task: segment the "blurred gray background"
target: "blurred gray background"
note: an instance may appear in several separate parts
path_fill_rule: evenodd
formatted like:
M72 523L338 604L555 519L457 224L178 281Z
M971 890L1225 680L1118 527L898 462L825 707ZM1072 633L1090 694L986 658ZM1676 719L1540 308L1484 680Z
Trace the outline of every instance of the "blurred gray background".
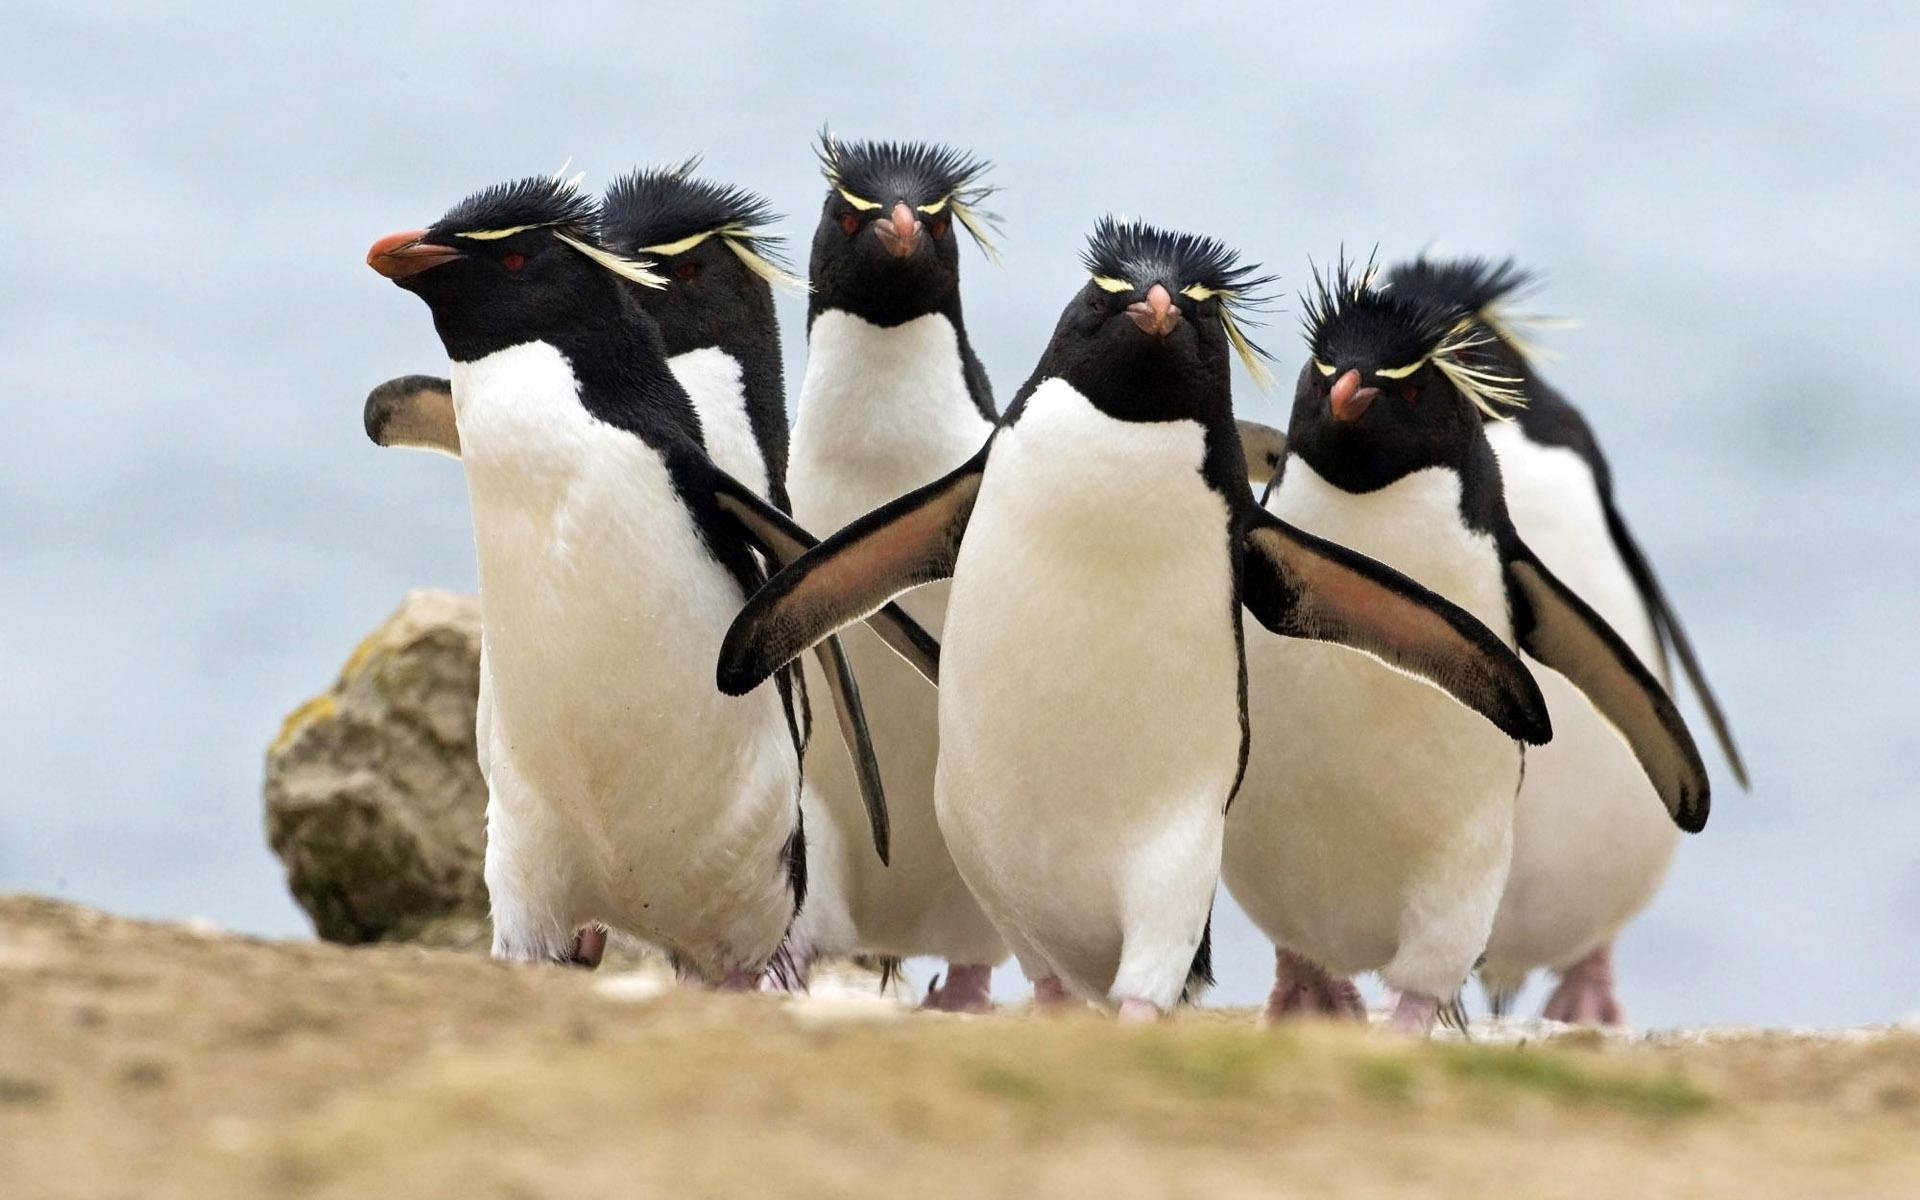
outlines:
M1909 2L1807 8L1726 3L1549 6L1517 2L1321 10L1271 4L753 7L330 4L319 8L7 2L0 16L5 282L0 327L0 890L47 891L134 914L207 917L242 931L305 934L260 831L261 756L283 713L328 684L351 647L415 585L473 586L464 485L447 460L375 451L360 432L360 401L375 381L445 363L423 307L364 268L375 235L425 223L472 188L573 162L596 188L628 166L706 152L709 172L770 194L803 253L823 192L807 144L824 120L848 136L944 138L995 159L1007 268L965 261L968 325L1004 400L1026 375L1080 273L1075 252L1094 218L1109 210L1216 233L1282 273L1290 290L1338 247L1514 253L1549 277L1535 308L1580 318L1550 376L1586 409L1612 455L1625 508L1658 563L1734 720L1758 785L1742 796L1722 771L1710 830L1684 843L1666 892L1623 940L1620 967L1628 1013L1644 1024L1884 1022L1920 1010L1920 808L1911 771L1920 743L1916 455L1914 268L1920 265L1920 9ZM1270 961L1236 914L1220 922L1220 1001L1262 996ZM1302 355L1292 300L1262 339L1288 363ZM801 303L785 301L790 381L799 378ZM1243 390L1243 414L1283 421L1281 399Z

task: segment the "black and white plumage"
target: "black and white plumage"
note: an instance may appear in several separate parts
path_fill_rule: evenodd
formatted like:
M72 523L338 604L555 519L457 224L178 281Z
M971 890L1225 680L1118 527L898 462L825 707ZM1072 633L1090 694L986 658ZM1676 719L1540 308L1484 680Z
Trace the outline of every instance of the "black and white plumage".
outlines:
M1533 969L1558 971L1566 980L1549 1003L1548 1015L1560 1019L1619 1021L1620 1013L1604 963L1617 932L1658 892L1678 836L1631 754L1572 685L1555 673L1540 675L1555 720L1556 740L1529 757L1515 826L1513 863L1480 976L1495 999L1516 992ZM1524 402L1506 421L1486 420L1486 433L1500 464L1507 508L1515 527L1546 564L1612 625L1648 669L1671 689L1666 651L1671 651L1687 674L1734 773L1744 786L1745 770L1726 721L1683 630L1615 501L1611 470L1581 412L1539 376L1524 331L1526 319L1510 315L1515 297L1531 285L1531 277L1511 261L1421 259L1394 267L1385 278L1391 291L1436 307L1451 306L1473 313L1477 329L1496 340L1487 350L1502 374L1515 378Z
M939 478L975 454L997 417L990 384L968 338L960 297L961 230L982 227L987 217L972 207L986 196L985 161L959 150L919 143L849 142L823 135L820 153L827 184L809 259L808 356L793 429L789 481L796 519L823 536L896 496ZM806 771L822 812L808 815L816 840L814 899L797 928L796 941L820 953L860 952L893 957L932 956L948 960L944 981L927 996L930 1004L968 1010L987 1006L990 971L1008 952L952 863L932 811L938 725L935 694L864 630L851 630L845 640L866 695L875 746L886 766L894 855L888 870L857 850L859 810L844 763L836 755L814 755ZM906 599L908 611L937 636L947 589L936 585Z
M711 687L711 655L744 596L765 576L755 554L777 563L793 557L812 540L774 507L716 466L701 445L698 414L670 368L658 324L637 302L631 284L660 280L645 264L601 241L596 206L560 180L529 180L477 194L429 228L381 239L368 263L427 303L453 366L450 391L473 517L481 588L485 696L480 721L489 786L487 868L498 957L564 960L583 926L604 925L665 947L697 977L750 985L781 944L804 893L805 863L798 799L804 701L791 687L731 701ZM898 636L932 646L897 610L879 617Z
M1201 962L1225 819L1247 752L1240 605L1275 632L1358 648L1444 686L1516 736L1546 737L1545 707L1519 659L1463 612L1377 564L1261 513L1247 488L1230 398L1227 305L1251 278L1218 243L1127 223L1101 226L1090 261L1100 269L1066 307L1036 370L988 437L960 467L858 519L777 575L744 609L723 646L719 682L729 692L749 688L818 639L907 589L952 576L939 694L938 821L960 871L1035 983L1142 1015L1172 1006Z
M1418 685L1333 650L1256 637L1248 652L1254 737L1245 795L1229 823L1223 874L1234 896L1281 949L1344 977L1373 969L1402 994L1400 1022L1422 1029L1454 998L1484 946L1507 873L1522 747ZM1482 430L1483 411L1508 404L1516 383L1464 309L1374 287L1371 270L1341 263L1307 297L1309 359L1298 379L1284 465L1265 507L1280 517L1379 559L1471 612L1502 639L1575 680L1629 741L1678 826L1697 830L1707 818L1708 782L1689 734L1662 687L1611 628L1543 566L1514 529L1502 501L1500 468Z

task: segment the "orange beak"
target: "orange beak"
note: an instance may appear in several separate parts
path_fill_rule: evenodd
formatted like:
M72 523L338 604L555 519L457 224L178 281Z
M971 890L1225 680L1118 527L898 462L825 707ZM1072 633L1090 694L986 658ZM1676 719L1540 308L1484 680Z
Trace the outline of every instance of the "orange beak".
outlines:
M367 254L367 264L384 277L399 280L422 272L461 256L461 251L451 247L425 242L426 229L391 234L377 240Z
M1164 337L1174 329L1184 319L1182 313L1173 303L1170 292L1163 284L1155 283L1149 290L1145 300L1133 303L1126 311L1138 328L1152 335Z
M1379 388L1361 387L1361 373L1356 369L1349 369L1336 380L1330 391L1330 405L1334 417L1341 422L1350 422L1358 419L1369 407L1379 392Z
M919 246L922 224L904 202L897 202L889 216L873 220L872 225L884 248L895 257L904 259L911 256Z

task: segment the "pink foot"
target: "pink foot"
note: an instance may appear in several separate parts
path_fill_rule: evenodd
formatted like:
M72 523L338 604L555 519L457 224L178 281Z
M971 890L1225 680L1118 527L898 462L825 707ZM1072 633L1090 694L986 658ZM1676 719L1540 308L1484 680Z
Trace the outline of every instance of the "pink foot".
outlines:
M1364 1020L1366 1016L1364 1003L1357 987L1351 980L1337 978L1315 963L1291 952L1276 949L1275 983L1265 1012L1270 1021L1304 1015L1323 1015Z
M603 957L608 934L606 928L596 925L588 925L577 934L567 962L591 970L597 968Z
M763 972L736 969L727 973L715 986L716 990L724 992L750 992L759 990L763 976Z
M1050 976L1034 982L1034 1002L1036 1009L1051 1015L1061 1014L1077 1006L1075 999L1067 990L1057 976Z
M1562 973L1559 984L1546 1003L1543 1014L1546 1019L1581 1025L1616 1026L1624 1024L1624 1015L1614 991L1610 943L1604 943Z
M950 964L945 980L937 980L929 987L921 1007L932 1010L950 1012L983 1013L991 1011L990 986L992 967L985 964Z
M1420 1037L1429 1036L1440 1012L1441 1004L1438 998L1410 993L1402 993L1397 1002L1390 1021L1391 1028L1398 1032Z
M1121 999L1118 1010L1117 1018L1120 1024L1139 1025L1156 1023L1162 1018L1163 1014L1160 1008L1149 1000L1136 997L1126 997Z

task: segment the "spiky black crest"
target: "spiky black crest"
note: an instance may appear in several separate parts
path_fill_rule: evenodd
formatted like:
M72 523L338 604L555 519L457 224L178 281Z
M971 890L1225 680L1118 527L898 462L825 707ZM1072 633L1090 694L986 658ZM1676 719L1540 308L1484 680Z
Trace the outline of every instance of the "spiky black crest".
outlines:
M693 176L700 162L696 156L681 163L635 171L608 186L602 208L602 228L611 246L629 254L648 251L669 253L658 248L703 235L724 234L769 257L775 257L780 239L765 230L779 219L766 199L745 189Z
M1200 304L1212 300L1227 338L1258 386L1264 390L1272 379L1262 360L1272 357L1246 337L1240 326L1249 313L1265 309L1270 299L1261 290L1276 281L1274 276L1259 274L1258 264L1241 264L1237 253L1216 238L1167 230L1139 222L1119 220L1109 215L1098 221L1081 259L1097 285L1109 291L1132 290L1159 282Z
M1327 271L1314 267L1312 287L1301 297L1305 337L1315 359L1322 364L1351 363L1392 369L1433 355L1469 311L1456 303L1383 290L1373 284L1379 271L1371 257L1364 263L1351 262L1342 254Z
M430 229L430 235L445 236L531 227L557 227L577 238L591 239L599 211L593 197L579 190L576 179L556 177L531 177L489 187L457 203Z
M1096 225L1081 259L1093 276L1121 280L1141 287L1158 280L1176 291L1197 286L1218 295L1238 310L1259 309L1269 300L1259 290L1273 283L1275 277L1258 275L1258 264L1241 264L1236 252L1215 238L1163 229L1142 223L1105 216Z
M1396 266L1387 275L1387 285L1393 292L1441 304L1452 302L1474 313L1484 313L1510 300L1536 282L1536 276L1518 266L1511 258L1499 261L1475 257L1435 261L1422 256L1413 261Z
M1314 268L1312 289L1303 297L1304 331L1317 369L1324 374L1349 366L1394 376L1431 362L1463 397L1497 420L1508 416L1506 409L1524 404L1520 380L1489 355L1495 337L1475 310L1449 294L1428 290L1375 287L1377 269L1371 256L1364 265L1350 263L1343 254L1328 272Z
M861 199L884 205L900 199L914 205L931 204L952 196L971 208L997 190L983 180L992 163L975 155L947 146L924 142L843 141L823 129L816 151L829 182Z

